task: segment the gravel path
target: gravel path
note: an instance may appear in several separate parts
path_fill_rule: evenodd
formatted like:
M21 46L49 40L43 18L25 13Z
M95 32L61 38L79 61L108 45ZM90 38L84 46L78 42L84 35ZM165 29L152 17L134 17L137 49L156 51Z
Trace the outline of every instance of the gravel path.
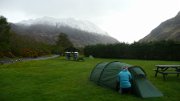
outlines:
M58 55L53 55L51 56L45 56L34 58L22 58L14 60L8 59L10 60L0 60L0 64L8 64L22 61L26 61L37 60L43 60L55 58L60 56Z
M59 55L54 55L50 56L47 56L49 57L45 56L34 58L23 58L22 61L37 60L44 60L54 58L59 57Z

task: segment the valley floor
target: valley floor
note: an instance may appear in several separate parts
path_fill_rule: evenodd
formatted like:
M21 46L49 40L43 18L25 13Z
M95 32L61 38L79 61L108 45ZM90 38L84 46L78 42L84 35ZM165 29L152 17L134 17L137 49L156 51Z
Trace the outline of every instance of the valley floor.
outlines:
M177 75L168 75L167 79L165 82L160 74L156 79L154 76L154 72L153 70L157 64L180 64L180 61L159 61L141 60L119 59L96 59L98 58L93 59L87 58L82 62L72 61L68 61L63 57L57 57L55 58L46 60L30 61L25 61L17 62L12 64L8 64L0 65L0 101L152 101L150 100L157 101L179 101L180 85L179 87L180 79L175 76ZM139 98L133 95L121 95L118 93L109 89L99 86L90 81L89 82L89 77L92 70L97 63L102 62L109 62L112 61L118 61L126 63L133 65L137 65L142 67L147 73L147 79L151 81L164 95L164 97L156 98L151 98L145 99Z

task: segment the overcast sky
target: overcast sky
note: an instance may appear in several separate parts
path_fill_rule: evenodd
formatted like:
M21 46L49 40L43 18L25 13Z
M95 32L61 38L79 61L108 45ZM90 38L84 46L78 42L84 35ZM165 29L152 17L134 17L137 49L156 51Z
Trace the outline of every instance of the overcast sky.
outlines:
M121 42L126 42L131 43L137 41L145 36L150 33L150 31L156 27L162 22L166 20L175 16L180 10L180 0L0 0L0 14L6 17L9 22L18 22L24 20L32 19L47 16L57 18L74 18L82 20L88 20L92 22L108 33L111 36L117 39Z

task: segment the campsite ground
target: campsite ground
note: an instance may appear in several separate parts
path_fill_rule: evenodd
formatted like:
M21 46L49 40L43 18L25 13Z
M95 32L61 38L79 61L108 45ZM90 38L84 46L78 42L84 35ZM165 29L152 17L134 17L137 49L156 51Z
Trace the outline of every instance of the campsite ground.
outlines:
M180 61L160 61L140 60L118 59L90 59L86 58L85 62L68 61L61 57L62 58L56 58L47 60L29 61L19 62L12 64L8 64L0 65L0 101L152 101L150 100L157 101L179 101L180 85L179 87L180 79L175 76L177 75L168 75L167 81L163 81L162 75L160 75L156 78L154 77L154 73L153 69L156 64L180 64ZM148 78L164 95L164 97L143 99L132 95L121 95L116 92L106 88L98 86L92 82L89 81L89 76L92 70L97 63L102 62L106 62L109 61L118 61L126 63L143 67L147 73Z

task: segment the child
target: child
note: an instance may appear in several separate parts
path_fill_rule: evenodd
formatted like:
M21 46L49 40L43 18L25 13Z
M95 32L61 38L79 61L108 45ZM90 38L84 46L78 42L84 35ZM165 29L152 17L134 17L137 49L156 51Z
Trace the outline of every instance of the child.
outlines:
M119 77L120 87L120 93L124 94L125 93L130 93L131 91L131 84L130 79L131 81L132 77L129 71L128 72L128 67L123 67L123 70L119 72L118 77Z

